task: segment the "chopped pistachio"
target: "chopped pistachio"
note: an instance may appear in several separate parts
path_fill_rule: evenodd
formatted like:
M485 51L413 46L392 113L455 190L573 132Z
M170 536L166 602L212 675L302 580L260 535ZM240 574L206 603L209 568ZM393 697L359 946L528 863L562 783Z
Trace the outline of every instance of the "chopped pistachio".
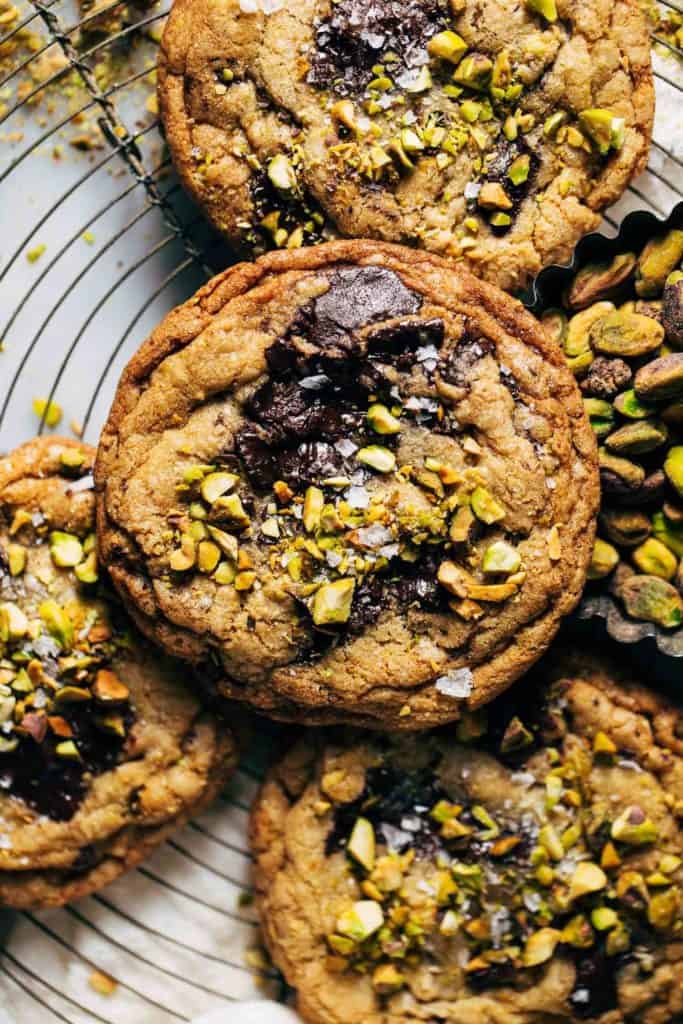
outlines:
M530 170L530 158L528 154L522 154L513 161L508 170L507 176L515 186L522 184L527 181Z
M550 22L555 22L558 16L556 0L526 0L527 9L533 13L539 14Z
M677 887L672 887L663 892L658 893L650 899L648 907L648 919L651 925L659 930L669 930L679 917L681 903Z
M80 760L81 756L76 745L73 740L66 740L56 744L55 751L57 756L73 760Z
M310 533L315 532L319 527L323 508L325 503L325 499L323 491L314 486L309 486L306 491L303 508L303 515L302 520L305 530Z
M413 94L425 92L432 88L433 82L431 74L427 65L423 65L414 80L404 87L406 92Z
M576 948L584 949L592 947L595 941L595 937L589 921L585 915L579 914L572 918L564 927L561 934L561 941Z
M448 61L454 64L458 64L466 52L468 48L467 44L461 36L451 30L447 30L439 33L432 38L428 44L428 51L430 56Z
M216 516L222 521L229 523L235 528L240 530L245 528L249 525L250 520L245 510L240 497L236 494L228 494L220 497L212 504L212 517Z
M375 835L373 827L368 819L360 817L356 820L346 847L349 854L369 872L372 872L375 864Z
M48 599L39 606L39 615L50 633L65 650L72 646L74 635L74 629L73 624L67 612L54 599Z
M280 191L287 192L291 192L295 190L297 185L297 180L293 165L287 156L283 154L278 154L268 163L267 173L270 180L274 187Z
M493 62L482 53L473 53L461 60L453 76L454 81L460 85L468 87L478 91L485 91L488 86L493 69Z
M486 182L481 188L477 200L479 206L485 209L494 209L507 210L511 209L513 205L512 201L499 183L493 182Z
M569 889L569 899L573 901L585 895L601 890L607 886L607 877L602 869L595 863L588 861L581 861L576 867L571 879Z
M596 538L588 571L588 579L593 580L602 579L611 573L619 562L619 553L615 547L600 538Z
M340 916L336 925L336 931L358 943L363 942L382 927L384 920L382 908L376 901L358 901L347 911Z
M534 967L551 959L560 940L561 934L558 930L548 927L544 927L533 933L527 940L523 954L523 962L525 967Z
M32 403L33 411L38 418L44 421L48 427L53 428L59 424L62 418L63 413L62 409L56 402L48 400L44 398L35 398Z
M512 219L510 215L504 212L498 211L489 218L489 224L495 228L505 228L511 225Z
M96 551L92 550L83 561L78 564L74 569L74 573L77 579L82 583L88 585L95 584L98 580L98 564Z
M501 520L505 517L505 510L484 486L477 486L471 496L471 508L478 519L487 524L492 524Z
M374 970L372 979L373 987L376 991L383 995L387 995L397 991L404 986L406 979L404 975L400 973L396 966L392 964L382 964Z
M217 544L212 541L207 540L203 540L199 542L197 550L197 566L200 572L208 574L214 572L220 560L221 554L221 550Z
M611 149L619 149L623 146L625 124L624 119L616 116L609 110L599 108L591 108L579 112L579 122L584 132L592 139L601 155L606 156Z
M123 683L116 673L108 669L100 669L97 673L95 681L92 687L92 693L96 701L103 703L121 703L129 700L130 692L125 683Z
M382 473L390 473L396 468L396 457L392 451L385 447L377 445L371 445L358 450L355 456L358 461Z
M205 476L201 483L200 490L202 497L209 505L213 505L216 500L234 488L239 479L235 474L224 472L213 472Z
M0 603L0 641L5 643L15 641L23 638L28 633L29 627L29 621L27 617L17 604L10 602Z
M176 572L185 572L191 570L196 565L196 541L188 534L184 534L181 538L180 547L171 553L169 560L169 565L172 570Z
M399 419L393 415L385 405L375 403L368 408L367 419L370 426L375 432L383 435L387 435L399 433L401 429L401 425Z
M237 560L239 547L237 539L234 535L230 534L211 525L207 525L207 531L209 536L218 546L224 555L234 561Z
M605 732L600 730L596 734L593 741L593 752L600 754L607 754L611 755L616 754L618 749L616 745Z
M214 574L213 579L220 585L225 585L233 583L235 580L237 573L235 566L232 562L227 562L223 561L218 566Z
M9 543L7 551L8 564L10 575L15 577L20 575L25 571L27 560L27 553L26 548L19 544L13 543Z
M659 829L645 814L639 806L630 806L614 821L611 827L611 837L620 842L630 845L643 845L655 842L659 834Z
M54 563L61 568L73 568L83 560L84 554L81 542L75 535L59 531L54 531L50 533L49 543L51 556Z
M350 615L351 607L355 586L355 579L346 577L333 582L322 585L314 594L311 604L311 614L315 625L340 624L346 622Z
M495 574L502 573L514 573L520 568L521 558L516 548L504 541L496 541L487 548L484 554L482 562L482 568L485 573Z
M343 99L334 103L330 110L330 114L334 120L342 124L351 131L355 131L357 126L356 115L352 101L347 99Z
M257 576L256 572L252 570L244 570L237 573L234 580L234 587L236 591L243 592L250 591L254 586L256 582Z

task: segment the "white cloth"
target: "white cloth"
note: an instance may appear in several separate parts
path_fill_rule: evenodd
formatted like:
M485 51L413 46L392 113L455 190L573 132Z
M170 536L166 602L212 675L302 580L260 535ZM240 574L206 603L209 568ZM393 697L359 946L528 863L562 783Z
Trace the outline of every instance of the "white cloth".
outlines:
M227 1003L224 1008L216 1009L194 1020L191 1024L301 1024L300 1018L292 1011L275 1003L268 1001L251 1001L239 1003Z

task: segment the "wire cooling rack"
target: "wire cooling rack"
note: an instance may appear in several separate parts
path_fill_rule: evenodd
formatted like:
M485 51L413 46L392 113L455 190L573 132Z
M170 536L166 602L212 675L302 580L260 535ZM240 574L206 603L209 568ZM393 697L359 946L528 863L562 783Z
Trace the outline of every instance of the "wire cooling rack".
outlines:
M23 0L24 7L0 0L0 449L6 449L47 428L31 408L34 398L50 399L64 411L58 430L73 429L95 444L122 366L163 315L230 261L230 254L179 188L157 130L153 89L155 47L169 5L93 0ZM281 986L267 966L258 962L256 921L248 904L249 860L245 838L247 811L260 775L258 765L245 764L219 803L173 838L146 863L101 893L64 910L0 916L0 1007L14 1024L122 1022L133 1024L168 1024L184 1021L231 1000L281 994ZM683 53L655 29L655 66L658 106L650 166L605 218L605 232L613 233L626 212L643 207L663 216L683 197ZM683 5L666 0L660 10L682 13Z

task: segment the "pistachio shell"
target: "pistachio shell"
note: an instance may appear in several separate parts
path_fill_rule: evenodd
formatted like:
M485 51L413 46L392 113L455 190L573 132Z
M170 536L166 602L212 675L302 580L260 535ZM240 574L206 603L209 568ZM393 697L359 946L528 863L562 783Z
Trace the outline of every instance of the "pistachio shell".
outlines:
M664 328L651 318L635 313L626 313L616 309L614 312L598 319L590 328L589 339L592 347L603 354L630 358L643 356L655 351L660 347L664 339Z
M677 628L683 619L683 598L671 584L661 578L650 575L632 575L621 583L618 589L618 595L622 600L628 613L635 618L653 622L665 628Z
M664 235L651 239L644 247L639 257L636 278L636 291L639 296L646 298L660 295L664 287L667 278L680 262L683 257L683 230L672 229Z
M634 385L637 396L642 401L669 401L683 397L683 351L664 355L640 368L636 374Z
M577 273L567 295L567 303L570 308L576 310L581 310L598 301L604 300L614 292L630 278L636 265L637 259L634 253L630 252L616 255L610 264L602 263L588 264Z
M669 433L665 424L653 419L648 420L640 420L624 425L609 435L605 441L605 446L615 453L628 456L643 454L652 451L666 443Z

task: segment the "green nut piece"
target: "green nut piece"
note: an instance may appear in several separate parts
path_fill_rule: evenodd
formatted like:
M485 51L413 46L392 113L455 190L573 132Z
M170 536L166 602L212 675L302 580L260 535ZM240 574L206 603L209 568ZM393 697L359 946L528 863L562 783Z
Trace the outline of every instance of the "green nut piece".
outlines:
M310 607L313 622L317 625L341 624L349 620L355 585L355 580L351 578L343 578L331 583L323 584L315 593L312 599Z
M654 536L680 559L683 559L683 525L671 522L662 512L656 512L652 518L652 531Z
M233 489L239 480L239 477L234 474L226 472L212 472L203 478L200 488L201 496L209 505L213 505L216 500Z
M501 573L510 574L518 571L521 564L521 558L516 548L502 540L493 543L486 549L482 562L482 569L485 574L497 574Z
M621 581L617 589L617 595L623 602L627 612L634 618L652 622L665 628L677 628L683 620L683 599L673 585L656 576L635 574Z
M83 560L84 554L81 541L74 535L58 531L54 531L50 533L49 542L50 554L55 565L61 568L73 568Z
M610 832L611 838L624 844L637 846L650 844L657 840L659 833L659 829L646 815L642 808L636 804L626 808L612 824Z
M558 16L556 0L526 0L526 6L529 11L533 13L538 14L545 18L549 22L555 22Z
M98 570L97 553L93 549L81 563L74 568L74 573L79 582L87 585L91 585L97 582L99 577Z
M683 271L679 270L669 275L666 281L663 297L662 320L668 343L674 348L683 350Z
M380 904L375 901L357 901L351 908L340 916L336 924L336 931L357 943L363 942L381 928L384 922L384 916Z
M197 552L197 566L200 572L207 574L214 572L221 558L221 551L218 545L212 541L207 540L199 541Z
M308 487L304 498L304 502L302 520L305 530L310 533L314 532L319 528L323 506L324 508L325 501L324 492L315 486Z
M228 533L213 526L209 525L207 528L208 535L218 546L223 554L233 562L237 562L239 546L237 538L233 535Z
M580 378L589 370L594 360L594 356L591 350L589 349L584 352L576 356L567 358L567 366L575 377Z
M250 519L245 510L240 497L236 494L228 494L220 497L212 504L212 519L215 515L223 522L229 524L234 528L240 530L246 528L250 523Z
M29 622L27 617L23 611L13 602L0 603L0 640L4 643L15 641L21 639L27 634L29 627Z
M676 574L678 563L674 554L661 542L656 537L651 537L633 551L632 557L634 563L643 573L659 577L666 580L672 580Z
M390 473L396 468L396 458L393 452L385 447L377 445L371 445L358 450L355 457L361 463L381 473Z
M82 450L75 448L68 448L63 450L60 456L60 464L67 470L77 470L81 469L85 462L86 458L85 454Z
M25 547L19 544L13 543L9 543L7 550L8 565L11 576L15 577L20 575L25 571L27 560L27 552Z
M572 875L569 886L569 898L571 902L584 896L601 890L607 886L608 882L607 876L599 865L590 861L581 861L577 865Z
M175 572L186 572L194 568L196 561L196 542L190 534L183 534L180 539L180 547L173 551L169 558L169 567Z
M627 509L607 509L601 512L600 519L601 525L610 541L623 547L634 547L643 543L652 534L652 525L648 516L639 511Z
M35 398L32 403L32 407L33 411L38 418L44 421L48 427L53 428L59 424L63 415L63 411L60 405L54 401L50 401L44 398Z
M486 55L479 53L472 53L461 60L453 76L454 81L460 85L465 86L477 91L485 91L488 87L493 69L493 63Z
M544 122L543 131L545 136L553 138L557 135L561 127L565 125L569 119L567 112L560 110L548 116Z
M609 435L604 443L609 450L617 454L629 456L649 453L667 442L669 434L668 429L663 422L655 420L640 420L624 425Z
M373 870L375 862L375 852L376 846L374 829L370 821L360 816L355 823L346 848L348 854L369 872Z
M367 421L371 428L377 433L384 435L398 434L401 429L401 424L398 418L394 416L386 406L378 403L375 403L369 407L367 414Z
M615 547L600 538L596 538L590 563L587 574L588 580L596 580L601 579L609 575L617 565L619 561L619 554Z
M569 321L563 345L565 354L569 357L574 357L590 350L590 332L594 324L602 318L614 312L615 308L611 302L603 301L595 304L587 309L575 314Z
M270 180L274 187L280 191L287 192L291 192L295 190L297 186L297 180L294 168L288 157L283 154L278 154L268 163L267 173Z
M616 478L620 486L628 490L634 490L642 484L645 478L645 472L643 467L626 459L614 455L601 448L598 453L600 469Z
M461 36L451 30L446 30L435 35L428 43L428 52L431 57L446 60L454 64L458 64L466 52L468 48L467 44Z
M530 935L526 942L522 956L524 967L533 967L546 962L551 959L560 940L561 934L559 930L547 927L543 927Z
M477 518L481 521L489 525L502 520L505 516L505 510L487 489L481 486L477 486L471 495L470 501L472 510Z
M530 158L528 154L522 154L513 161L508 170L507 175L513 185L517 186L522 184L527 181L530 170Z
M614 927L618 922L618 915L612 908L602 906L593 910L591 914L591 922L594 928L599 931L606 931Z
M564 340L567 330L567 317L563 310L559 309L549 309L541 316L541 324L547 336L554 342L562 346L564 345Z
M646 405L641 402L632 388L616 396L614 400L614 407L620 414L626 418L634 420L644 419L653 414L653 407L650 405Z
M619 150L623 145L625 125L624 119L616 116L609 109L591 108L580 112L578 120L582 131L591 138L602 156L606 156L611 149Z
M679 495L683 498L683 445L679 445L671 448L668 453L664 463L664 471L668 479Z
M590 344L595 351L612 356L619 356L626 359L644 356L656 351L661 345L664 339L664 329L656 320L638 313L632 313L617 310L597 320L592 326L589 333Z
M489 218L489 224L495 228L505 228L511 225L512 219L510 215L504 212L498 211Z
M680 898L678 889L673 886L653 896L648 904L648 919L650 924L658 930L669 930L679 918Z
M583 398L584 409L589 419L592 428L597 437L603 437L610 433L614 424L614 411L612 405L607 401L595 398Z
M639 257L636 275L636 292L642 298L651 298L661 295L667 278L676 268L683 258L683 230L672 229L664 235L651 239L644 247Z
M73 643L74 635L74 629L72 621L66 611L54 599L48 599L39 606L39 615L49 632L65 651L70 649Z
M596 302L604 300L623 285L632 276L637 260L635 253L628 252L615 256L611 263L602 263L588 264L577 273L567 294L567 305L574 310L582 310Z

